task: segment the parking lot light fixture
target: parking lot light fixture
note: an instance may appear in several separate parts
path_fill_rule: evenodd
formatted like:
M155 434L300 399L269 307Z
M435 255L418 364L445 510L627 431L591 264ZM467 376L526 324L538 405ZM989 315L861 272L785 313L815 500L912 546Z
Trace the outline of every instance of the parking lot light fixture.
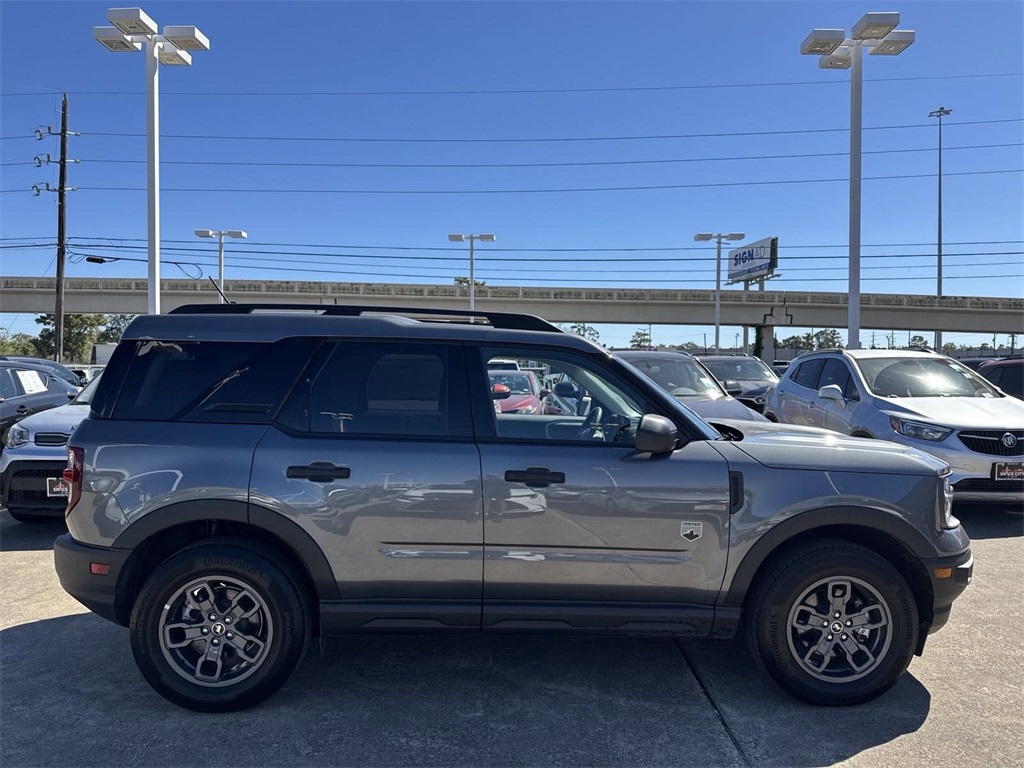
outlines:
M721 287L721 246L723 240L735 241L744 239L745 234L741 232L719 233L715 234L706 232L695 234L694 241L705 242L716 239L716 273L714 315L715 330L714 347L716 356L720 351L720 309Z
M158 24L141 9L136 7L107 9L107 19L113 27L93 27L93 38L109 50L115 52L138 51L145 47L147 82L147 229L148 298L147 309L149 314L160 314L160 216L159 191L159 65L186 66L191 64L190 50L209 50L209 39L195 26L165 27L164 34L160 34Z
M819 69L851 69L849 227L848 349L860 349L860 295L861 201L862 85L862 65L863 49L867 48L872 55L898 55L915 41L915 33L911 30L897 30L900 20L899 12L871 12L864 15L853 27L849 37L839 41L838 30L815 29L802 43L800 49L803 55L819 55Z
M193 231L195 235L202 238L212 238L216 237L218 240L218 258L219 276L218 280L219 292L219 303L225 303L224 284L224 238L225 236L237 239L246 239L248 236L246 231L242 230L221 230L197 229Z
M492 233L485 233L481 234L449 234L447 239L451 242L469 242L469 307L470 311L475 310L475 289L474 266L474 241L479 240L482 242L496 242L496 236Z

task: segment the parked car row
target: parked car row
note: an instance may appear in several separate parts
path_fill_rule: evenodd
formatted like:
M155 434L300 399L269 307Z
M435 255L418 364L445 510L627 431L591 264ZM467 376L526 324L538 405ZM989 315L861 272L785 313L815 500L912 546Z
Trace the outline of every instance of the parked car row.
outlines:
M60 364L28 358L0 357L0 451L3 450L8 430L19 421L35 413L64 404L81 393L80 380L68 371L62 374Z

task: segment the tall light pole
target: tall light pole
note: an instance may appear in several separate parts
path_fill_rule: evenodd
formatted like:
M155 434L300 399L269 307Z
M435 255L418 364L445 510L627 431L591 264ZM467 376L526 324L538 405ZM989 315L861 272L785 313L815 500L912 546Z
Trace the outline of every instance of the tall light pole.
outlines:
M937 296L942 297L942 269L943 265L942 258L943 239L942 228L943 209L942 204L942 118L952 113L952 110L940 106L938 110L930 112L929 117L938 118L938 188L937 211ZM941 354L942 350L942 331L935 331L934 349Z
M186 66L191 64L190 50L209 50L209 40L195 26L167 26L160 35L156 24L141 8L117 8L107 10L107 19L113 26L93 27L93 36L102 45L112 52L137 52L145 45L147 81L147 142L148 314L160 314L160 243L159 176L159 94L158 79L159 65Z
M227 236L232 238L241 239L247 238L247 232L243 230L208 230L196 229L194 232L196 236L203 238L211 238L216 237L218 241L218 256L219 276L218 280L220 292L219 303L225 303L224 284L224 237Z
M801 53L807 55L820 55L819 67L823 69L851 69L849 244L848 349L860 349L860 278L861 190L862 88L862 48L868 48L871 55L898 55L915 41L915 32L911 30L896 30L901 17L898 12L866 13L854 26L848 38L844 29L814 29L801 44Z
M464 242L468 240L469 244L469 307L470 311L475 310L475 290L474 267L474 241L479 240L482 242L495 242L496 238L494 234L487 233L485 234L449 234L448 238L450 242Z
M720 307L721 285L721 249L723 238L731 241L742 240L746 234L739 232L733 232L726 234L699 233L694 236L694 240L700 242L716 239L716 274L714 316L715 329L714 342L714 354L720 354Z

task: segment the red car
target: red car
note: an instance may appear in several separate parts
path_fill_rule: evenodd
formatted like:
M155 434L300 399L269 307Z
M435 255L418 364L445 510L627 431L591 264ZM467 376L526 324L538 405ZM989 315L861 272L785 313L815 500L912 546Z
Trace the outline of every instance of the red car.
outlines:
M534 373L529 371L489 370L488 373L492 389L497 385L502 385L509 388L511 394L507 397L496 401L500 406L500 413L506 413L536 414L544 412L543 399L547 396L548 392L542 389Z

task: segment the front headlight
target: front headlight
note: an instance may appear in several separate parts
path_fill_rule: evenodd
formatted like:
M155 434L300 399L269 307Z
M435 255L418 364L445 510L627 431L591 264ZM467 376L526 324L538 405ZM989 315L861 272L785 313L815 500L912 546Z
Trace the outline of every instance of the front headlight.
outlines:
M940 527L944 529L953 529L959 526L960 522L952 513L954 493L948 474L942 478L942 486L939 500L940 522Z
M530 405L517 409L514 413L523 414L537 414L538 410L536 406Z
M6 442L7 448L16 448L29 443L29 431L23 427L18 425L13 425L7 433Z
M890 425L894 431L907 437L931 441L941 441L952 433L952 429L930 424L902 419L894 416L890 416Z

